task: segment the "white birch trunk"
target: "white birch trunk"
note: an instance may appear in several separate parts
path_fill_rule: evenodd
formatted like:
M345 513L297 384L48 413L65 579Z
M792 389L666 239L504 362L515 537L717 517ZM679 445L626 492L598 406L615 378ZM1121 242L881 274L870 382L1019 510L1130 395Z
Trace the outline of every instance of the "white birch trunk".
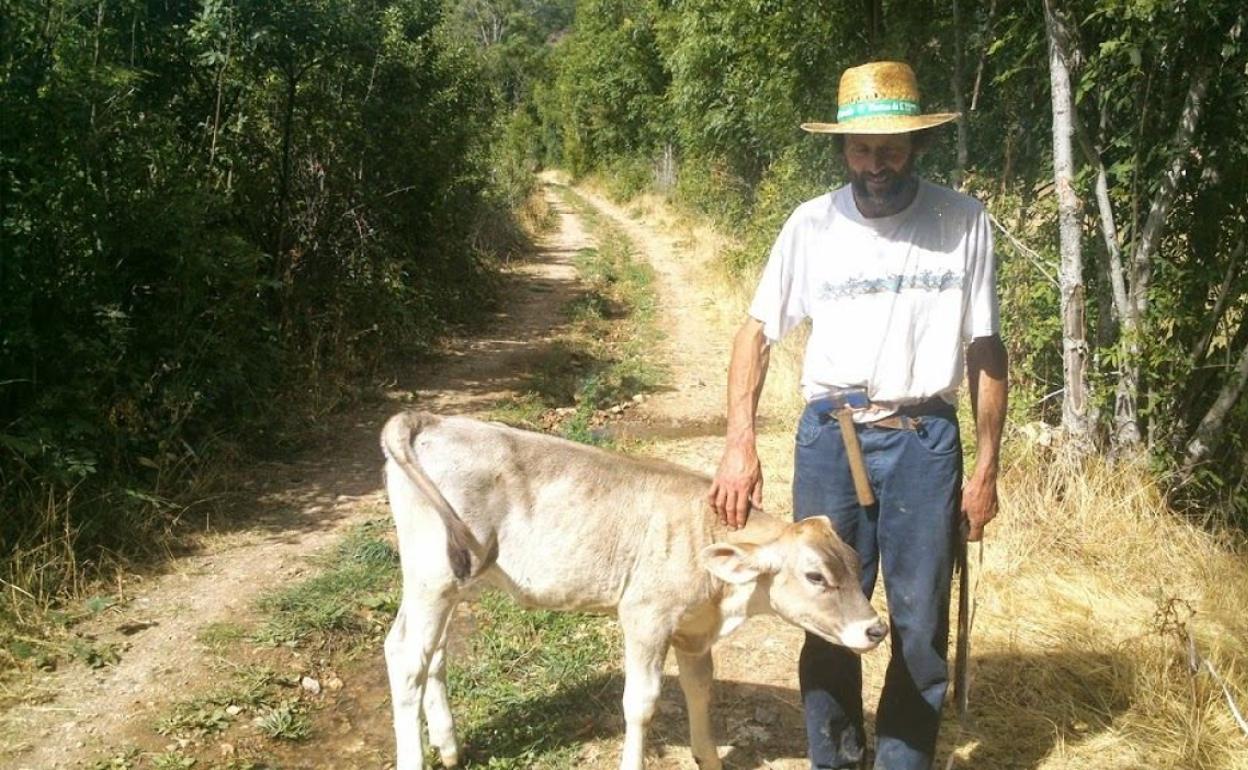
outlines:
M1205 67L1194 74L1186 96L1172 143L1173 157L1161 180L1161 184L1154 197L1139 240L1129 266L1130 276L1129 297L1123 321L1119 375L1115 396L1114 443L1116 451L1131 450L1139 446L1142 437L1138 418L1143 347L1142 339L1149 309L1148 294L1151 282L1152 262L1160 243L1167 215L1172 205L1187 164L1208 85L1211 70Z
M1248 346L1244 347L1237 366L1228 378L1218 396L1197 427L1187 445L1183 467L1183 475L1188 476L1200 462L1204 460L1220 441L1227 425L1226 416L1244 391L1248 378Z
M1073 136L1074 132L1072 90L1065 35L1050 0L1045 1L1045 17L1049 43L1055 192L1058 198L1061 263L1059 273L1063 342L1064 395L1062 424L1072 450L1077 454L1086 454L1092 450L1092 421L1089 414L1087 365L1088 351L1086 332L1080 217L1080 203L1074 188Z

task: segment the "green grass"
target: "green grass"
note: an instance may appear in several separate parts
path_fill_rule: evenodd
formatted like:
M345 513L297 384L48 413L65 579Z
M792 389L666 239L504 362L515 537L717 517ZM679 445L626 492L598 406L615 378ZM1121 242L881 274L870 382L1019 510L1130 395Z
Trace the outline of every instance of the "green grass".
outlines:
M391 525L388 519L377 519L352 529L336 547L314 559L322 570L306 580L259 598L257 608L265 615L255 628L229 621L206 625L196 638L220 657L221 686L173 705L152 727L156 734L197 743L221 735L240 722L252 725L259 734L271 740L302 741L314 736L309 703L301 698L298 674L281 674L266 665L230 663L230 659L246 641L281 648L316 648L323 655L350 657L356 650L379 650L382 636L398 607L399 579L397 551L382 537ZM192 758L176 752L147 759L143 767L182 767L178 763ZM115 766L110 763L134 761L130 755L117 754L99 763L101 770ZM237 766L263 767L254 763Z
M621 649L618 632L613 623L601 616L522 609L506 595L493 591L484 593L474 614L478 626L468 641L468 654L449 660L448 671L449 688L452 693L452 708L465 752L464 769L514 770L531 769L560 770L574 767L579 746L585 739L614 732L620 717L618 704L623 682L618 672Z
M198 631L196 638L199 643L213 651L217 651L227 648L231 645L246 638L248 634L247 628L238 623L230 621L221 621L208 624Z
M391 526L388 519L379 519L353 530L330 555L319 559L325 569L310 579L262 598L257 606L268 615L253 639L266 644L295 646L312 637L349 646L356 646L376 639L398 606L399 582L398 555L396 550L379 536L383 529Z

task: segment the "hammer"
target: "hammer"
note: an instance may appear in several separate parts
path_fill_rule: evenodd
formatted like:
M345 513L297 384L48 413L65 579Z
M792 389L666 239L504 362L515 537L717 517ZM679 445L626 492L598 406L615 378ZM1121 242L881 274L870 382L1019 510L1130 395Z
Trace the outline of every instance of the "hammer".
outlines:
M852 416L853 409L847 405L836 410L836 416L842 436L853 481L858 501L864 507L873 505L876 501L872 491L864 459Z

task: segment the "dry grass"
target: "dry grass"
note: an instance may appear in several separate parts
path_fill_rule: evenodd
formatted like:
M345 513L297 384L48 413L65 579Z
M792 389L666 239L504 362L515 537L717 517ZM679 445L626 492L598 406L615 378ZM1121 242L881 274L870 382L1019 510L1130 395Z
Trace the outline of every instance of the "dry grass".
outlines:
M966 766L1066 768L1248 768L1248 738L1240 732L1221 691L1208 673L1189 673L1187 637L1228 683L1242 704L1248 692L1244 653L1248 646L1248 551L1239 534L1201 529L1169 510L1144 466L1093 460L1074 468L1057 450L1031 443L1012 431L1001 484L1002 513L985 546L978 592L972 698L979 731L957 751Z
M960 729L951 713L941 743L950 767L1043 770L1248 770L1248 738L1239 729L1222 692L1208 672L1190 673L1186 637L1226 681L1242 709L1248 709L1248 546L1243 534L1214 528L1171 511L1143 463L1111 463L1096 458L1079 466L1063 460L1059 449L1034 440L1019 426L1009 426L1000 486L1001 511L982 550L982 568L974 570L977 607L973 640L971 703L973 725ZM765 468L783 475L791 461L791 443L773 434L788 434L802 406L798 387L803 339L789 339L773 355L761 409L769 427L759 441ZM675 214L659 197L643 196L628 205L652 225L682 233L698 264L717 264L732 242L705 224ZM740 322L753 289L754 275L733 286L721 274L725 329ZM787 495L772 485L772 500Z

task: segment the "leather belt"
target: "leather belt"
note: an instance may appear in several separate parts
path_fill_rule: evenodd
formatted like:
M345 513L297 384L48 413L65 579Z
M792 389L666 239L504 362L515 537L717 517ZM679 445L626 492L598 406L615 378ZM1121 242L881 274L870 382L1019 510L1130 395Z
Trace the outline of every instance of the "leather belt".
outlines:
M858 438L857 427L853 418L854 413L871 407L862 390L855 390L840 394L833 394L820 400L822 408L818 417L821 424L836 419L839 425L856 494L859 504L865 507L875 504L875 498ZM914 404L901 406L893 415L861 424L867 427L882 429L922 431L923 426L922 416L943 413L952 413L953 407L937 396Z
M870 420L856 424L866 427L896 430L921 430L923 426L923 418L927 416L940 415L954 416L954 407L940 397L932 397L923 401L899 407L894 414L875 420ZM836 418L840 410L861 411L861 408L850 407L845 401L834 395L820 401L827 401L827 409L819 413L820 423L826 423Z

